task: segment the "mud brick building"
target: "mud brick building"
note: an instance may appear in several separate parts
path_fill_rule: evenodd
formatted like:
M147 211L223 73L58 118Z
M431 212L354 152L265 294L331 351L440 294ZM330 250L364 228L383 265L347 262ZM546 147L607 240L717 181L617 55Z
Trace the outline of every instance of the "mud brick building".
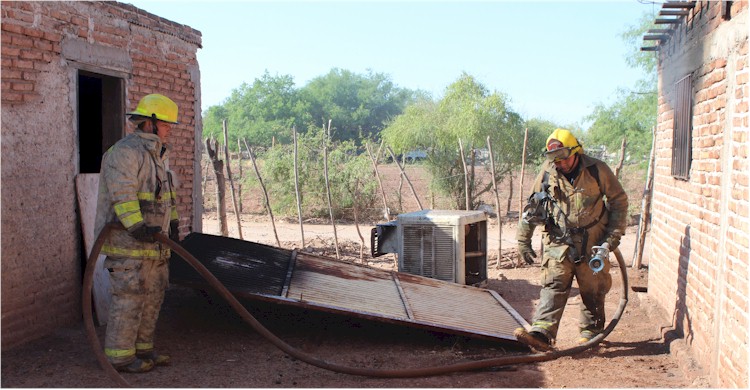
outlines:
M748 106L750 102L748 55L748 1L743 1L665 2L657 19L657 26L665 26L644 39L657 41L643 50L657 50L659 79L659 102L655 144L656 151L648 292L671 316L672 332L683 341L715 387L748 388L749 286L750 255L749 126Z
M58 327L80 321L82 273L85 261L75 183L78 174L99 172L102 153L133 128L126 123L125 112L133 110L141 97L151 93L166 94L179 105L179 124L173 127L171 138L173 148L171 165L181 180L177 191L182 234L200 229L201 217L200 180L194 178L200 154L200 76L196 53L201 46L201 33L189 27L172 22L124 3L112 2L48 2L2 1L2 22L2 348L9 347L43 336Z

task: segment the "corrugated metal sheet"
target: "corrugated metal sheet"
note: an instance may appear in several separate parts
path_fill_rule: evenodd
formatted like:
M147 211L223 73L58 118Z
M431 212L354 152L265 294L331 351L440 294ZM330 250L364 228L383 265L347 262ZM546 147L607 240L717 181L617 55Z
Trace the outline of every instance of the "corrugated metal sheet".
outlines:
M409 274L376 269L323 257L220 236L192 233L182 243L183 247L199 260L231 291L238 297L262 300L314 309L449 333L495 340L521 345L512 334L515 328L528 325L523 318L494 291ZM173 283L205 288L208 284L178 255L174 254L170 264L170 275Z
M343 310L395 318L401 318L407 315L397 287L390 273L306 254L299 254L294 269L286 298L306 303L319 305Z

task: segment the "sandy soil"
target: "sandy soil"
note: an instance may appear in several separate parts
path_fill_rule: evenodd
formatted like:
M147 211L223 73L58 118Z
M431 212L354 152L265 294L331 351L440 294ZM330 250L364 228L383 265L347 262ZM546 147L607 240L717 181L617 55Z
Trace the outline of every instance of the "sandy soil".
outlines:
M225 303L212 296L185 287L171 286L167 293L157 330L157 346L172 355L174 363L147 374L126 374L125 379L134 387L326 387L345 388L378 387L388 388L427 387L489 387L660 388L706 387L705 378L690 373L689 360L674 353L674 344L662 337L669 318L650 303L646 294L629 291L629 301L622 319L610 336L596 349L553 361L410 379L389 379L353 376L324 370L291 358L255 332ZM375 368L398 368L432 366L502 356L512 353L499 344L296 309L250 303L251 312L267 327L291 345L325 360L348 366ZM117 385L99 367L85 335L83 324L58 329L51 335L17 348L2 351L2 387L113 387ZM539 266L513 267L515 257L514 226L510 223L503 228L503 258L498 269L496 249L490 253L488 288L497 290L528 322L538 299ZM355 225L337 225L337 234L343 261L364 262L373 267L394 269L394 261L390 254L373 260L366 249L364 260L359 257L360 241ZM332 228L328 225L304 225L308 251L334 257ZM577 315L579 299L575 288L566 309L558 342L558 348L572 347L577 337ZM275 237L267 220L243 221L244 239L275 245ZM299 246L300 232L297 224L276 222L281 245L288 248ZM608 313L614 312L622 295L619 270L612 273L616 283L608 297ZM630 285L646 287L646 269L635 271L628 268ZM631 230L623 243L622 248L627 264L631 261L634 234ZM218 233L217 222L209 217L204 220L204 233ZM498 226L493 222L489 229L490 247L497 248ZM371 225L359 227L367 242ZM237 237L236 227L229 236ZM100 338L104 329L98 328Z

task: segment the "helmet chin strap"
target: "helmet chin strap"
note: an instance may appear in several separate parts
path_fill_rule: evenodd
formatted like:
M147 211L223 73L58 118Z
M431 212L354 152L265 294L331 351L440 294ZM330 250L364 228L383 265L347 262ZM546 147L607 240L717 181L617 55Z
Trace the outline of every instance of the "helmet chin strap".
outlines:
M156 114L154 113L153 112L151 118L152 124L152 133L156 135L158 135L157 122Z

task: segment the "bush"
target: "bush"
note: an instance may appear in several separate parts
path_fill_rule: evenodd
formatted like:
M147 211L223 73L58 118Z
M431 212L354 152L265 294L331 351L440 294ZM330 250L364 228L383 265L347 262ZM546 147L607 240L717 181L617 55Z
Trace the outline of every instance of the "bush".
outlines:
M331 207L335 219L354 219L354 206L361 215L365 209L371 213L375 202L376 184L372 179L372 170L367 156L361 153L352 141L336 142L328 142L328 178L331 195ZM298 135L298 154L297 161L299 189L301 196L303 218L329 218L324 161L324 144L326 137L321 129L312 128L306 133ZM261 173L268 188L274 195L271 200L274 213L281 215L297 215L297 205L294 170L294 144L277 145L265 153Z

